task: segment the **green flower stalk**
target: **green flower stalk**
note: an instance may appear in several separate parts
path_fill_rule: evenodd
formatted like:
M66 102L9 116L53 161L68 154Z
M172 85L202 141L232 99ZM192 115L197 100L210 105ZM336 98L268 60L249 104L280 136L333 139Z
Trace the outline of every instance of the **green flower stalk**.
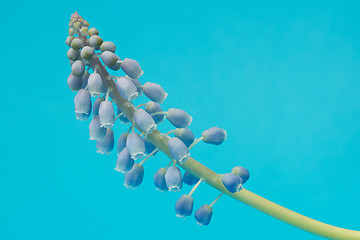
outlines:
M143 73L139 65L135 60L127 59L123 61L113 53L116 50L115 45L110 42L105 42L98 36L99 31L94 28L88 29L89 23L75 12L71 17L69 35L65 42L74 50L68 51L68 56L72 65L72 74L71 78L68 82L70 88L74 91L79 90L80 83L76 82L82 75L90 70L84 70L87 65L97 74L101 77L102 84L106 93L106 101L110 96L112 101L132 125L132 133L136 129L144 135L146 135L146 141L148 141L174 161L168 164L175 163L180 167L220 192L220 196L225 194L260 211L291 225L319 236L330 239L360 239L360 232L341 228L326 224L307 217L292 211L253 193L244 188L234 193L229 192L222 183L221 175L208 168L191 157L182 162L176 162L168 147L168 143L171 138L167 134L161 133L157 128L147 133L143 131L143 127L137 125L133 115L137 109L129 99L123 98L114 80L114 77L109 74L105 67L101 62L97 54L93 54L92 50L100 50L105 53L103 61L106 65L117 66L112 70L121 68L129 77L137 80ZM126 183L128 187L136 188L142 181L143 171L142 164L144 160L141 164L135 163L134 167L126 175ZM143 89L145 95L152 100L160 103L166 98L166 94L158 87L156 87L161 94L151 95L155 92L147 92L146 85ZM217 132L215 127L214 133L208 132L216 135L217 139L213 144L220 144L226 136L226 131L220 136ZM191 117L190 120L184 122L184 127L191 123ZM81 48L85 50L81 52L81 57L78 53ZM112 58L105 59L106 53ZM91 114L88 110L84 118ZM202 137L205 143L207 135ZM179 118L172 121L178 122ZM109 59L114 61L110 64ZM81 87L87 89L87 86Z

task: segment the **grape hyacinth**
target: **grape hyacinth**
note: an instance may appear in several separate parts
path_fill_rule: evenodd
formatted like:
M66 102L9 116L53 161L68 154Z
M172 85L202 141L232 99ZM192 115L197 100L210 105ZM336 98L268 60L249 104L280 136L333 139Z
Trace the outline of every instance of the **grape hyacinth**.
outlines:
M198 162L190 156L190 150L201 141L214 145L219 145L223 143L227 135L226 131L217 127L213 127L202 132L201 136L197 139L189 127L193 118L185 111L174 107L163 112L161 105L168 95L158 83L145 82L142 86L140 78L144 73L137 61L129 58L123 60L115 53L116 45L112 42L103 40L99 35L99 31L95 28L89 28L90 24L76 12L70 18L68 35L65 42L70 48L66 54L70 62L71 72L67 77L67 83L69 88L76 93L74 100L76 119L85 120L89 118L93 109L92 119L89 125L90 140L97 140L96 147L98 152L102 154L110 154L114 147L114 133L113 129L116 119L120 119L121 123L131 123L129 130L124 132L118 137L117 148L117 159L113 159L115 163L115 170L125 174L125 181L124 185L128 188L137 188L142 182L144 178L144 169L143 164L159 150L172 160L166 167L160 168L153 177L154 183L158 190L166 192L180 191L183 186L183 182L188 185L195 185L188 195L183 194L175 204L176 215L182 217L190 216L193 212L194 200L192 195L201 182L206 183L221 192L217 198L209 205L205 204L196 210L194 216L199 225L208 225L212 217L213 206L220 198L224 194L249 205L263 212L299 228L326 238L337 239L360 239L360 232L339 228L319 222L296 213L271 202L247 190L243 186L249 179L249 172L246 168L239 166L234 167L230 173L218 174ZM165 117L176 128L170 130L165 134L160 132L159 128ZM152 101L136 106L131 101L139 97L142 93ZM120 69L128 76L114 76L109 74L108 69L115 71ZM114 103L117 108L117 115L115 118ZM139 164L134 161L145 157ZM179 167L185 170L184 176ZM93 106L91 97L95 98ZM155 160L158 156L150 158ZM171 138L170 134L176 135ZM226 160L220 163L225 164Z

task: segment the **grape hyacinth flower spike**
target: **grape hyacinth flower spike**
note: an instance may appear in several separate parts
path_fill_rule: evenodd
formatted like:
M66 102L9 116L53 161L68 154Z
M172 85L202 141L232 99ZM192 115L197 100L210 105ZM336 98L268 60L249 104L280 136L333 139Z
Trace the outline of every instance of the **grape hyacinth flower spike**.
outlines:
M122 61L115 52L116 48L114 43L102 40L97 29L90 26L76 11L71 17L68 31L69 35L64 42L71 48L66 52L71 68L71 73L68 77L67 84L72 91L77 91L74 99L76 119L86 120L90 115L93 108L93 118L89 126L90 138L98 141L96 147L101 154L109 154L114 148L114 133L112 129L116 119L120 119L122 123L132 123L131 128L119 137L117 149L118 154L115 169L125 173L125 186L129 188L136 188L142 183L144 175L144 168L142 164L160 150L172 160L165 168L159 169L154 176L154 184L160 191L177 191L181 189L184 182L189 185L195 185L189 194L182 195L175 205L176 214L181 217L192 215L194 199L190 196L202 181L221 192L215 200L209 205L205 204L195 212L194 216L199 225L209 225L213 211L213 206L223 194L249 205L267 214L308 232L330 239L360 239L360 232L336 227L309 218L289 210L259 196L242 187L249 178L249 171L243 167L237 166L232 169L231 173L220 175L190 157L189 150L200 141L219 146L226 138L226 131L218 127L214 127L203 131L201 137L196 139L191 130L187 128L191 123L192 117L181 109L171 108L164 112L160 105L166 98L167 94L159 84L147 82L142 86L138 78L144 74L137 61L127 58ZM176 129L170 131L166 134L160 132L156 127L165 117ZM142 93L152 101L140 104L137 108L131 101ZM127 76L121 77L109 74L108 69L116 71L121 68ZM149 154L139 163L134 163L134 160L144 157L145 153ZM98 97L92 107L91 96ZM117 117L115 118L113 103L117 106ZM179 167L186 170L182 177ZM135 131L141 131L144 139ZM113 79L128 79L116 82ZM170 133L174 133L175 137L169 137ZM144 112L139 106L145 106Z

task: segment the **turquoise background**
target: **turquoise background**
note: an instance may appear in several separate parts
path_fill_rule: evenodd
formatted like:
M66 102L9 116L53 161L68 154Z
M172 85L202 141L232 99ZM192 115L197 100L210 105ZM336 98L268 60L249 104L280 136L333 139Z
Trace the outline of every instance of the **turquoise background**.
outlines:
M68 49L65 43L70 15L76 11L100 31L100 36L116 44L118 56L136 59L140 63L145 73L140 82L152 81L161 84L169 94L163 109L172 107L183 108L195 118L191 127L198 137L203 130L216 125L227 130L228 138L221 147L200 143L190 152L194 158L219 173L229 172L233 166L242 165L250 169L251 177L245 188L279 204L310 217L341 227L360 230L359 184L360 154L360 32L359 28L360 6L358 1L204 1L66 1L62 2L17 0L2 3L1 24L1 76L2 108L1 112L0 223L0 239L201 239L321 239L270 217L228 197L223 197L214 207L214 213L209 227L199 227L192 216L184 220L175 217L174 204L179 197L191 189L186 185L181 193L161 193L155 190L152 178L157 169L167 164L168 160L162 153L146 162L144 182L136 191L123 187L123 175L113 170L117 153L104 156L96 153L95 143L88 139L88 122L75 121L73 94L65 83L71 68L65 53ZM195 194L195 210L203 204L210 202L219 194L204 183ZM128 127L116 125L115 132L117 136ZM170 125L165 123L158 128L163 131L170 130Z

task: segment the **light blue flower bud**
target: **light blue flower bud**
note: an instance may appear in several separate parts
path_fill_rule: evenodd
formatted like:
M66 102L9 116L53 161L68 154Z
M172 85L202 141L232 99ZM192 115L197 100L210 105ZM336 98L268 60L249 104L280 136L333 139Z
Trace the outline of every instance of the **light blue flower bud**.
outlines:
M143 132L145 132L145 134L148 134L152 132L156 129L156 125L154 120L153 119L145 110L141 109L137 109L134 113L134 119L136 123Z
M90 46L94 48L95 50L99 50L102 43L103 43L103 39L97 35L92 35L89 40Z
M116 64L116 63L119 59L119 57L115 54L109 51L106 51L101 54L101 59L105 65L109 67L110 66L112 66Z
M96 99L93 105L93 116L95 116L99 115L99 108L102 101L103 103L104 99L105 98L100 97Z
M208 225L211 219L213 210L211 206L206 204L201 207L195 212L195 218L198 224L201 225Z
M229 173L227 173L222 176L222 182L227 190L232 193L234 193L240 191L242 188L242 180L239 176Z
M126 146L132 158L135 160L142 158L146 155L144 153L145 151L145 145L142 139L138 133L134 132L133 132L128 135L126 143Z
M75 50L79 50L82 46L82 42L79 38L75 38L71 43L71 48L73 48Z
M242 185L243 184L249 179L249 171L245 168L241 166L237 166L232 169L231 173L240 177L241 177L242 181Z
M106 41L102 43L100 47L100 51L102 52L109 51L114 53L116 49L116 48L115 44L109 41Z
M168 188L166 184L165 177L166 172L166 168L161 168L155 173L154 178L154 183L156 187L157 190L162 191L168 191Z
M84 89L80 89L76 95L74 99L75 109L75 113L84 115L81 117L85 117L90 115L92 106L90 93L86 90Z
M226 131L220 128L216 127L213 127L209 129L204 131L203 131L202 135L203 139L204 142L216 145L220 145L226 138L227 134Z
M99 96L106 91L103 85L102 80L100 74L96 73L91 73L88 80L88 89L91 95L96 97Z
M179 217L184 218L191 215L193 210L193 202L194 202L192 197L185 194L178 199L178 200L175 205L176 216Z
M192 121L192 117L187 113L183 110L174 108L170 108L168 111L166 118L176 127L179 128L184 128L188 127L191 123Z
M121 77L117 80L116 85L118 90L120 94L125 100L129 101L135 99L138 95L136 86L133 83L130 79L125 77Z
M132 168L134 164L134 160L131 157L127 149L128 148L124 148L118 155L118 159L117 160L115 169L116 171L124 173L130 171Z
M162 87L158 84L150 82L146 82L143 86L142 90L145 95L151 100L158 103L162 103L166 98L168 94L164 91Z
M98 35L99 33L99 31L95 28L90 28L88 31L89 38L90 37L94 35Z
M99 116L94 116L89 126L90 140L95 140L99 141L103 139L106 133L106 128L101 127L100 125Z
M180 129L176 129L174 133L176 137L177 137L184 142L187 147L188 147L193 143L195 138L193 132L188 128L178 128Z
M143 138L143 139L145 146L145 152L146 154L150 154L152 152L156 149L156 145L155 147L151 142L151 141L148 140L146 134ZM157 151L154 154L154 156L157 152Z
M161 107L158 103L151 101L147 103L145 107L145 111L149 113L150 114L157 112L161 112L163 111ZM159 123L165 118L165 114L157 114L153 116L152 117L157 125Z
M110 154L114 147L114 134L112 129L108 128L107 127L106 133L104 137L101 141L97 141L97 142L96 146L98 150L97 152L101 154Z
M71 47L71 42L76 38L73 36L69 36L65 39L67 40L65 41L68 46Z
M176 137L169 139L168 144L169 150L173 158L181 164L182 163L186 161L190 156L190 154L187 147L179 138Z
M86 60L90 60L94 53L94 52L93 48L89 47L90 46L86 46L81 50L80 54L82 58Z
M109 128L113 127L115 120L115 115L113 105L111 102L107 101L102 101L99 108L99 112L100 124L102 127Z
M132 59L126 58L125 58L122 63L121 66L122 70L131 78L136 79L143 75L143 72L138 62Z
M85 66L83 62L80 60L75 61L72 65L71 68L71 70L73 75L78 77L82 77L82 74L83 76L85 70Z
M75 76L71 73L68 78L67 81L67 83L69 87L72 91L79 91L77 90L81 89L82 85L82 77L77 77Z
M68 59L73 60L71 61L75 61L79 59L80 55L80 51L72 49L71 47L67 52L67 55ZM71 65L73 65L72 63Z
M121 115L119 118L119 119L122 123L126 123L125 124L130 122L125 115ZM120 108L117 108L117 115L121 114L122 112Z
M180 190L182 187L183 186L182 175L179 168L176 166L172 166L168 168L166 172L165 177L166 184L170 192L171 191L180 191Z
M133 167L129 172L125 173L125 181L124 185L128 188L132 188L132 189L137 187L142 183L144 174L144 170L143 166L137 163L135 163Z
M196 184L199 180L200 179L191 174L187 171L185 171L183 175L183 182L188 185L190 186Z
M117 154L119 154L126 146L126 142L128 134L127 132L123 133L119 136L117 143Z

